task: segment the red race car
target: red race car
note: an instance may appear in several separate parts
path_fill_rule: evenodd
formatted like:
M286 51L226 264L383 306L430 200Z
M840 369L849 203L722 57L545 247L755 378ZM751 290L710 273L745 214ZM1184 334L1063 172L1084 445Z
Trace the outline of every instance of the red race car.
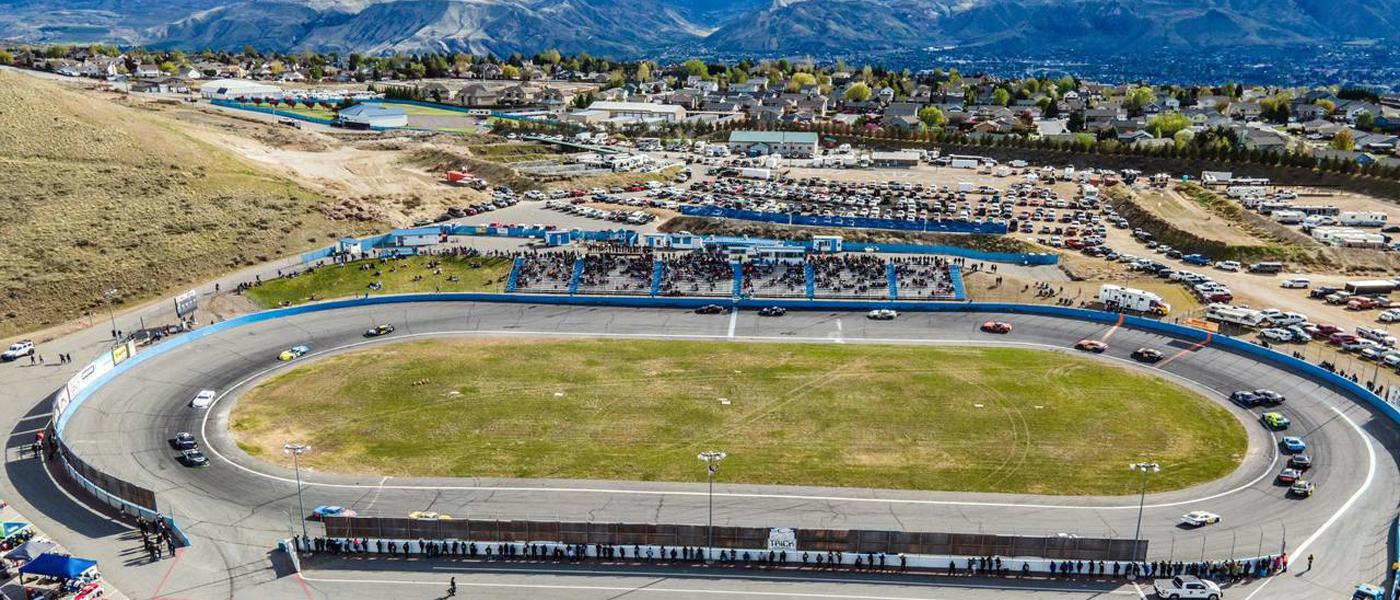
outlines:
M1075 348L1079 350L1096 353L1103 353L1108 347L1108 345L1102 341L1089 339L1084 339L1079 341L1075 344Z
M989 333L1006 334L1012 332L1012 325L1006 322L994 321L986 321L981 326L981 330Z

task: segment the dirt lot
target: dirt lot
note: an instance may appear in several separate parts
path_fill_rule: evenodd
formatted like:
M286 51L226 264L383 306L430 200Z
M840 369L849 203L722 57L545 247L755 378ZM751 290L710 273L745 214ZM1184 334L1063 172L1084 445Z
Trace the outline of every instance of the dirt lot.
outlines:
M1233 245L1258 245L1266 242L1242 229L1239 224L1223 218L1171 189L1154 189L1152 190L1138 190L1140 204L1183 229L1194 232L1204 237Z

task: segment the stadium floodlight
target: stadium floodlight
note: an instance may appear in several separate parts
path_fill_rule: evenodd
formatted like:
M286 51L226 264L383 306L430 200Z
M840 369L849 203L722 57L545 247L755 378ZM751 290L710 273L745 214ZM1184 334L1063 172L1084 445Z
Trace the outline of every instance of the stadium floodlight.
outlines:
M705 451L697 455L698 459L706 464L708 485L707 547L705 551L705 559L707 563L711 562L711 553L714 546L713 541L713 484L714 478L718 471L719 463L727 457L726 452L716 451Z
M293 459L297 488L298 503L301 514L301 519L303 539L309 539L306 526L306 513L302 493L302 484L299 473L299 456L304 453L310 451L311 447L308 445L292 443L288 443L283 446L284 454L291 455Z
M1134 538L1135 543L1134 552L1136 558L1137 544L1140 540L1140 534L1145 502L1145 494L1149 475L1160 472L1160 464L1153 462L1137 462L1129 465L1130 470L1141 473L1140 504Z

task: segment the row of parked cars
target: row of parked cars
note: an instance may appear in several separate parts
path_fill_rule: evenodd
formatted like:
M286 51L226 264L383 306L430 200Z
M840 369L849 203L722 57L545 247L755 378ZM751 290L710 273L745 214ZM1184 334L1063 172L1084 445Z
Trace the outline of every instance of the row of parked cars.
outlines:
M608 210L567 202L552 200L545 203L545 208L585 217L635 225L642 225L655 220L656 216L641 210L632 211L622 210Z

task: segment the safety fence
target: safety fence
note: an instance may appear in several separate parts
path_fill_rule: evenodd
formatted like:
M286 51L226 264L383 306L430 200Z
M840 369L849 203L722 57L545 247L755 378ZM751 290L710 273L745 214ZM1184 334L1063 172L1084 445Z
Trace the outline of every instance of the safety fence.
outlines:
M732 307L744 309L778 306L792 310L863 311L882 308L911 312L984 312L1033 315L1108 324L1120 323L1126 327L1162 334L1204 346L1228 350L1257 359L1301 375L1365 404L1400 425L1400 410L1361 385L1310 363L1242 340L1189 327L1136 316L1070 307L1001 303L943 303L896 301L844 300L728 299L720 302ZM191 342L246 325L303 314L354 307L425 302L479 302L646 308L692 309L717 302L714 298L673 297L576 296L472 293L439 293L378 296L321 302L248 314L172 337L165 342L125 359L100 375L89 375L80 389L61 403L55 398L55 430L60 438L64 425L96 390L128 370L156 356L176 350Z
M775 538L790 538L794 551L928 555L990 556L1031 556L1049 559L1124 561L1146 560L1148 541L1142 540L1047 536L1043 537L898 531L764 528L670 524L640 524L540 521L438 520L357 516L324 518L327 538L354 538L440 540L474 540L494 542L546 542L614 546L712 547L717 549L768 548Z
M1001 235L1008 232L1005 224L956 220L905 220L809 215L799 215L753 211L718 207L685 205L681 207L681 214L688 216L709 217L772 223L786 225L890 230L936 233Z

